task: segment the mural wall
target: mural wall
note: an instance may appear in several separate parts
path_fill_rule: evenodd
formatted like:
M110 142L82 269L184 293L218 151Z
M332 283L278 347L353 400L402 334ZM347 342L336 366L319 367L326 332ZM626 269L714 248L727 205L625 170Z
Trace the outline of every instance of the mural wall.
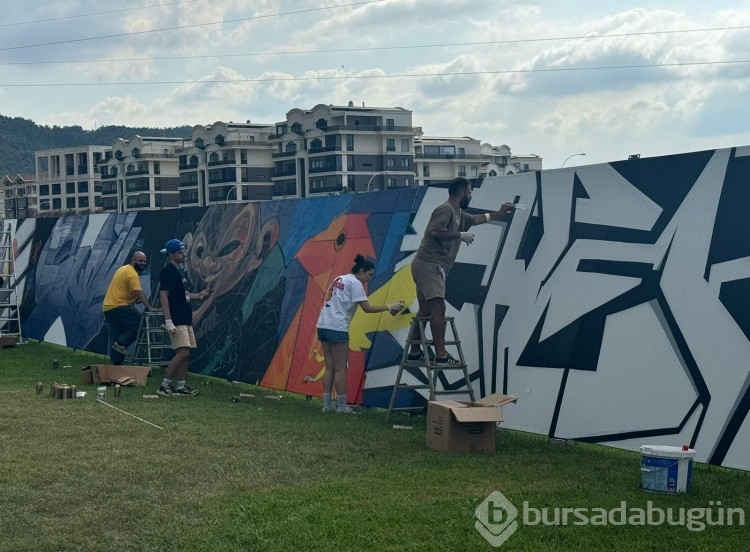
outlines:
M475 388L483 395L502 391L519 397L518 404L504 409L506 427L632 449L647 443L696 447L699 460L750 470L750 227L750 148L743 147L477 180L470 211L482 214L509 200L526 205L506 220L476 227L474 244L462 247L447 284L448 314L455 316ZM168 238L177 237L189 244L187 274L196 291L210 285L215 293L193 313L198 345L190 365L194 372L320 396L323 359L314 329L325 288L333 277L350 271L356 252L377 257L378 267L368 290L373 304L403 299L416 311L416 299L409 266L432 210L448 196L445 188L431 188L167 211L13 221L17 245L16 272L23 288L22 316L24 336L104 353L107 338L100 307L113 272L139 248L148 254L150 266L142 275L143 290L154 300L158 294L158 273L166 258L158 252ZM359 310L352 323L348 396L366 405L387 406L412 315L367 315ZM398 395L400 405L424 403L422 396L407 390ZM441 377L443 387L460 388L460 382Z

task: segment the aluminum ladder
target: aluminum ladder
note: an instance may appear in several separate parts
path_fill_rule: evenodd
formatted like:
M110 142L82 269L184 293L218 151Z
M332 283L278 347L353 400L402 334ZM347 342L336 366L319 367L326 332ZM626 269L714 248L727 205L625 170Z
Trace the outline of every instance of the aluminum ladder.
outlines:
M404 349L392 393L386 418L386 423L390 418L391 413L399 411L424 411L424 405L420 406L395 407L398 392L405 390L429 390L429 401L434 401L438 396L449 395L468 395L471 401L475 400L474 393L456 327L454 317L446 317L446 338L450 327L451 339L446 339L445 343L446 348L455 348L459 364L452 365L434 364L434 354L430 347L434 344L432 340L427 338L426 331L429 321L429 317L415 317L412 320L406 344ZM442 372L461 370L464 379L450 385ZM412 345L420 344L424 359L416 360L409 360L408 356ZM419 384L402 384L401 380L405 370L419 380ZM419 331L419 338L414 338L415 326ZM438 389L438 379L441 379L442 389Z
M0 342L4 348L22 342L22 338L20 314L20 305L17 282L15 272L15 258L12 232L10 222L5 229L0 226Z
M163 366L168 364L172 357L172 349L171 342L167 333L163 328L164 322L164 316L162 311L155 312L144 311L142 315L136 340L136 345L132 360L133 363L147 364L149 366Z

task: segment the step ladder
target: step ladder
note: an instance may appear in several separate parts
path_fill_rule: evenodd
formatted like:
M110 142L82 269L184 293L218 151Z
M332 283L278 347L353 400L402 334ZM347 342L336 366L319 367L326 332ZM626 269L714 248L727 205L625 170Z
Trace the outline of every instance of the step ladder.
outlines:
M6 228L0 226L0 341L3 347L22 342L19 295L15 271L15 258L11 225L9 222Z
M434 344L432 340L427 338L426 331L429 321L429 317L413 317L411 325L392 393L386 418L387 423L392 412L403 411L424 411L424 406L395 407L398 392L406 390L429 390L429 401L434 401L438 396L449 395L468 395L471 401L475 400L474 391L472 387L467 367L453 317L445 317L446 337L445 346L450 350L455 347L459 364L453 365L434 364L434 354L430 347ZM424 358L419 360L409 360L408 355L413 344L419 344L424 354ZM462 371L463 379L451 384L444 375L445 371ZM402 384L401 381L404 371L417 378L422 383L414 384ZM415 326L419 332L419 337L414 338ZM450 328L452 339L448 339L448 328ZM437 387L440 379L441 389Z
M141 317L135 348L132 360L133 363L147 364L149 366L160 366L167 365L173 356L173 352L168 333L162 329L164 322L164 317L163 312L156 312L144 311Z

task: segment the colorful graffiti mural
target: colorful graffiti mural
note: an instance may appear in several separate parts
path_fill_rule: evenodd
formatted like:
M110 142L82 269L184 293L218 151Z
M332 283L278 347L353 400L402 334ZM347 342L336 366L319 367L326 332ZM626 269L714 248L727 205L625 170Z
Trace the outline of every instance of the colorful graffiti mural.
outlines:
M447 281L448 314L456 317L473 382L482 396L501 391L519 396L518 404L504 412L507 427L637 450L645 442L695 447L699 460L750 470L750 292L750 246L746 240L750 147L651 158L477 180L470 212L483 213L511 200L527 206L506 220L476 227L476 242L462 248ZM357 252L376 256L379 264L368 291L374 303L403 299L416 308L409 266L432 210L447 197L445 188L431 188L130 214L13 221L18 247L16 267L24 287L22 314L25 336L103 352L101 300L111 275L136 248L146 251L152 266L142 274L144 289L155 299L163 256L157 253L167 238L179 237L189 244L187 276L197 289L211 285L214 295L194 312L198 347L190 368L197 372L312 395L321 394L322 356L313 330L324 290L334 276L348 271ZM349 395L368 405L387 406L412 314L391 317L357 313L351 325ZM422 404L426 398L412 390L398 396L400 404ZM440 377L443 388L460 388L461 381ZM425 376L412 371L405 381L417 382Z

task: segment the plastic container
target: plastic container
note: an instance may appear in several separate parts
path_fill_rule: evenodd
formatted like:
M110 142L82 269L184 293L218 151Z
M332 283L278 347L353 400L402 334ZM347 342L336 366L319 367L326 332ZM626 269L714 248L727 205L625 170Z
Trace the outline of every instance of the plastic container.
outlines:
M642 477L641 486L644 490L669 493L679 493L686 492L690 489L692 476L692 464L696 451L686 446L681 447L656 445L644 445L639 449L642 456L641 465L641 473Z

